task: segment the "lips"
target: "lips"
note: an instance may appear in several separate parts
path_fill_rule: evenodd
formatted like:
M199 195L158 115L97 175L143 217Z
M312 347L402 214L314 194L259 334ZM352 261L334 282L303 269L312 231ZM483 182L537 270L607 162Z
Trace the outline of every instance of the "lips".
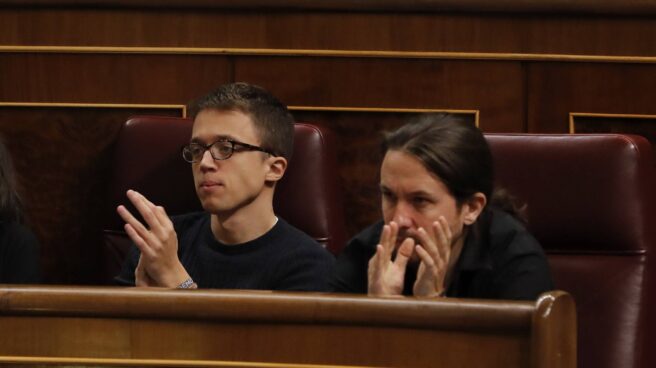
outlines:
M223 186L223 183L218 181L208 180L204 180L199 183L199 188L204 189L209 189L221 186Z

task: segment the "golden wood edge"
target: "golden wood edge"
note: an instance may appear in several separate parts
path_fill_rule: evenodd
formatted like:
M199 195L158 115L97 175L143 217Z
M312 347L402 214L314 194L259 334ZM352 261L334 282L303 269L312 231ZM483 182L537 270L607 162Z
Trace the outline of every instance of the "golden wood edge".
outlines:
M267 0L228 1L188 0L184 1L176 0L161 1L143 0L81 0L64 2L55 0L1 0L0 4L8 6L35 6L41 8L55 9L63 4L75 3L76 8L87 9L91 7L113 7L119 9L143 8L186 9L190 10L199 9L229 10L227 11L242 10L252 11L256 9L267 11L311 11L352 12L356 10L371 13L383 12L402 13L410 12L417 13L441 13L448 12L506 14L526 13L552 15L556 13L599 16L604 15L648 15L656 13L653 2L642 0L610 0L602 2L593 0L581 0L573 2L549 1L503 0L494 2L475 0L461 0L457 1L437 0L409 1L405 0L367 1L357 0L325 1L313 1L283 0L274 2Z
M621 114L599 113L591 113L569 112L569 134L576 134L576 123L575 119L578 117L585 117L614 118L639 119L656 119L656 115L640 114Z
M469 114L474 115L475 126L480 128L479 120L480 110L452 109L437 109L415 108L393 108L371 107L338 107L316 106L288 106L288 109L292 111L306 111L329 112L362 112L385 113L438 113L461 114Z
M419 298L376 298L336 294L314 293L271 293L217 290L197 290L190 292L179 290L112 287L75 287L0 285L0 319L4 316L36 316L55 317L142 318L198 320L221 320L226 318L249 323L283 322L297 324L340 325L366 324L370 326L393 326L425 329L458 327L462 329L524 331L530 328L531 315L535 308L533 303L514 301L485 301L469 299L428 300ZM179 305L174 310L169 307L173 304ZM427 311L431 312L427 319Z
M475 125L479 127L479 120L480 110L442 109L397 108L367 107L346 107L338 106L334 107L322 106L298 106L288 106L289 111L306 111L329 112L359 112L390 113L439 113L441 112L455 114L469 114L474 115ZM90 108L133 108L156 109L180 109L182 113L182 117L187 117L187 109L185 105L165 104L121 104L99 103L68 103L70 102L54 103L24 102L0 102L0 107L58 107L69 108L73 107Z
M363 368L363 366L337 365L309 364L277 363L230 361L192 360L154 359L129 359L107 358L44 357L14 356L0 356L0 363L37 364L85 364L104 365L109 366L113 365L132 366L150 366L203 367L247 367L270 368L288 367L291 368Z
M19 46L5 45L0 47L0 53L68 53L83 54L87 53L98 54L157 54L170 55L185 54L244 56L288 56L331 57L344 58L348 57L369 58L427 59L491 60L530 61L594 62L615 63L643 63L652 64L656 63L656 57L650 56L608 55L547 54L527 53L490 53L466 52L414 51L346 50L310 49L287 49L249 48L208 48L174 47L122 47L100 46Z
M169 109L180 110L182 118L187 116L187 109L186 105L168 104L124 104L102 103L71 103L67 102L55 103L29 102L0 102L0 107L50 107L73 108L108 108L127 109L131 108L150 109Z

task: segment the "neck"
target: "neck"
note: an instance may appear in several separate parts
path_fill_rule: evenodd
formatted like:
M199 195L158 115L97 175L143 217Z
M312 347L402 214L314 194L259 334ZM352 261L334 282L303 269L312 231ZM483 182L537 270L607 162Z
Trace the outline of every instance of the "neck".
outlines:
M263 235L273 228L276 223L277 219L274 213L271 199L267 201L257 200L248 205L232 211L220 213L215 213L211 214L211 230L216 240L227 245L235 245L244 243L255 239Z

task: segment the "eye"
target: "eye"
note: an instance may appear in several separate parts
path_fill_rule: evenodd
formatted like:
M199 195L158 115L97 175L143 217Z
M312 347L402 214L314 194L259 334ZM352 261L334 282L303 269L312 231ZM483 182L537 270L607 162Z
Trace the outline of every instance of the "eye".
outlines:
M428 198L424 197L413 197L412 200L413 205L416 207L422 207L427 205L431 203L431 202Z
M196 144L190 144L188 148L189 152L191 153L192 157L198 157L203 155L204 149L205 148L200 145Z
M396 198L394 194L390 191L387 189L381 189L381 195L383 200L388 201L394 201Z
M231 143L227 141L218 141L213 144L211 148L213 153L216 157L226 157L231 155L232 151L232 143Z

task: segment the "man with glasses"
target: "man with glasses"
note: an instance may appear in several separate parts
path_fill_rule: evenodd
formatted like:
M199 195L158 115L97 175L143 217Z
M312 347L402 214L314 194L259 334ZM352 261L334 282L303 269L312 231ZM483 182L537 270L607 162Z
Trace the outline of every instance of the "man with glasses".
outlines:
M262 88L244 83L223 85L200 100L190 109L194 120L191 142L182 149L182 157L191 164L196 191L205 212L182 215L170 219L163 208L152 203L142 195L134 191L128 191L127 196L142 216L146 224L140 222L122 205L116 209L126 223L125 230L135 245L116 281L125 285L197 288L327 291L333 263L333 257L310 237L274 215L272 202L276 183L283 177L293 150L293 119L284 105Z

